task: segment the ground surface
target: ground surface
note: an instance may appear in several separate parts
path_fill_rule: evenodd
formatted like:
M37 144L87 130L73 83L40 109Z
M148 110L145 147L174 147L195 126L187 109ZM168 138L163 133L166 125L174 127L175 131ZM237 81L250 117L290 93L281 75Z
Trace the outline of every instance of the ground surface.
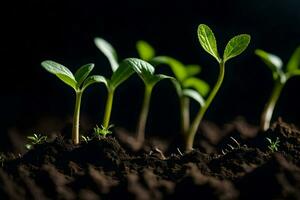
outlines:
M69 145L62 137L57 137L54 141L37 146L32 150L16 159L4 162L0 170L0 199L34 199L38 200L49 199L129 199L149 200L156 199L168 199L172 200L181 199L250 199L300 199L300 132L289 125L278 121L271 129L264 133L260 133L252 139L246 139L240 135L252 132L241 126L227 127L226 135L220 141L212 137L202 146L207 147L206 152L210 151L215 153L202 153L197 149L187 154L181 154L175 150L173 154L163 155L156 149L135 153L123 149L117 140L112 137L92 140L88 143L83 143L79 146ZM278 137L280 141L279 151L273 154L268 148L267 136L273 140ZM216 148L212 150L214 143Z

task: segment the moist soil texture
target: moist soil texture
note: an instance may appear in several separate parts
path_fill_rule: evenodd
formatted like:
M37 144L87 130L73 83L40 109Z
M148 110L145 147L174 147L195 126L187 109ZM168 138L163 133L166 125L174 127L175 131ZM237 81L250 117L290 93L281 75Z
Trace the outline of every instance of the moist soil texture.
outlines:
M203 137L204 143L194 150L188 153L183 153L179 150L164 154L154 146L147 151L134 152L122 147L115 137L95 138L88 142L83 142L76 146L69 143L62 137L56 137L53 141L38 145L35 145L33 149L22 155L1 162L0 173L0 199L23 199L34 200L59 199L66 200L81 199L92 200L105 199L112 200L116 199L151 200L165 199L169 200L186 199L219 199L223 200L242 199L252 200L259 199L300 199L300 132L294 127L279 120L267 132L259 132L254 136L247 125L239 123L235 125L225 127L221 139ZM278 152L272 152L268 147L267 137L274 141L279 138Z

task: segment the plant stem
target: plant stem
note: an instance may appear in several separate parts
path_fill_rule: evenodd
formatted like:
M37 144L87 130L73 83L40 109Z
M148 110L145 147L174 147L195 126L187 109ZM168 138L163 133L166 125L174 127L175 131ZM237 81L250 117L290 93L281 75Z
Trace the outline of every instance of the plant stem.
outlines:
M181 120L181 131L183 136L186 135L190 124L189 125L190 121L190 117L189 114L190 116L189 107L190 103L189 98L185 96L181 96L180 99L180 104Z
M151 84L150 86L146 86L145 89L144 97L141 111L139 116L139 120L137 130L137 139L138 143L142 144L144 142L145 136L145 130L147 119L148 114L150 105L150 101L153 87Z
M225 65L224 61L222 61L219 63L219 67L220 69L217 81L213 89L210 93L203 107L201 107L195 118L192 123L189 130L185 136L185 139L186 151L191 151L193 148L193 144L195 135L202 120L204 115L209 107L211 103L218 91L219 90L224 78L225 69Z
M72 136L72 140L74 144L79 144L79 128L80 114L80 110L82 94L82 91L76 91L76 97L74 113L73 118Z
M114 89L109 89L108 92L107 100L106 102L105 113L103 121L103 126L104 128L108 128L109 126L111 113L112 109L113 101L114 93Z
M281 81L279 77L276 81L270 97L265 106L262 114L261 117L260 129L263 131L265 131L270 127L270 123L272 118L273 113L276 103L277 102L283 88L284 84Z

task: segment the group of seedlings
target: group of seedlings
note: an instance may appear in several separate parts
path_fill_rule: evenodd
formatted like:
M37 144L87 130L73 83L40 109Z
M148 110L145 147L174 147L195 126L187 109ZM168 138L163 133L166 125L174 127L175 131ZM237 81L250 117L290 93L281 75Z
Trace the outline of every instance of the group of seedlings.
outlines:
M94 41L99 50L106 56L109 62L113 73L110 78L99 75L89 75L94 68L94 64L87 64L79 68L74 74L66 67L56 62L48 60L42 62L42 66L49 72L55 75L62 81L74 89L75 95L75 104L73 120L72 137L73 144L79 144L80 140L79 126L80 118L80 108L83 93L88 86L97 83L105 84L107 91L107 97L104 115L102 124L93 130L98 135L105 136L111 133L112 126L110 120L113 104L115 91L121 84L134 74L138 75L144 83L144 97L137 125L135 138L138 143L143 144L145 136L145 130L150 104L151 96L154 86L160 81L166 79L170 80L173 84L176 90L179 100L180 105L181 131L185 146L185 151L191 151L193 148L194 139L200 124L204 116L220 88L224 79L225 69L225 65L231 59L241 54L246 49L250 42L250 36L247 34L241 34L231 38L225 47L223 54L219 53L217 46L217 42L213 32L207 25L200 24L197 31L200 44L204 50L216 60L219 66L219 74L215 84L212 88L204 81L197 77L201 70L201 67L197 65L186 65L182 63L174 58L167 56L157 56L153 47L145 41L138 41L136 46L140 58L129 58L119 61L116 51L111 44L101 38L96 38ZM292 77L300 74L300 48L298 48L292 56L285 69L280 58L274 55L261 50L254 51L267 65L273 71L274 84L274 88L269 100L266 105L261 118L261 130L265 130L269 128L274 108L283 87L286 82ZM174 77L161 74L155 74L155 66L170 66ZM199 103L199 110L193 119L191 119L190 112L190 101L191 99ZM280 140L274 142L270 141L271 151L276 150ZM83 141L87 142L91 139L86 136L81 136ZM28 138L37 141L41 141L37 138ZM46 139L42 137L40 140Z

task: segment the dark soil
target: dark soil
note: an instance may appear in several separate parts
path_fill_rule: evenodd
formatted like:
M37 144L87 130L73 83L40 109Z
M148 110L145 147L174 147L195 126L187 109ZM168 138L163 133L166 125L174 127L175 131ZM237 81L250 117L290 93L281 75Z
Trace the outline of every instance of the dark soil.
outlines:
M300 131L279 120L269 131L256 135L251 133L258 131L244 124L227 126L220 132L221 138L209 138L207 134L203 134L203 143L198 144L200 151L196 149L190 153L182 154L177 150L168 155L163 155L159 149L154 147L148 151L142 151L135 153L124 149L114 137L95 139L87 143L76 146L70 144L61 137L57 137L54 141L36 146L24 155L14 159L4 162L0 170L0 199L32 199L36 200L51 199L87 199L91 200L102 199L134 199L141 200L164 199L170 200L185 199L191 200L196 199L247 199L251 200L260 199L300 199ZM269 149L266 137L273 139L280 138L279 152L272 153Z

